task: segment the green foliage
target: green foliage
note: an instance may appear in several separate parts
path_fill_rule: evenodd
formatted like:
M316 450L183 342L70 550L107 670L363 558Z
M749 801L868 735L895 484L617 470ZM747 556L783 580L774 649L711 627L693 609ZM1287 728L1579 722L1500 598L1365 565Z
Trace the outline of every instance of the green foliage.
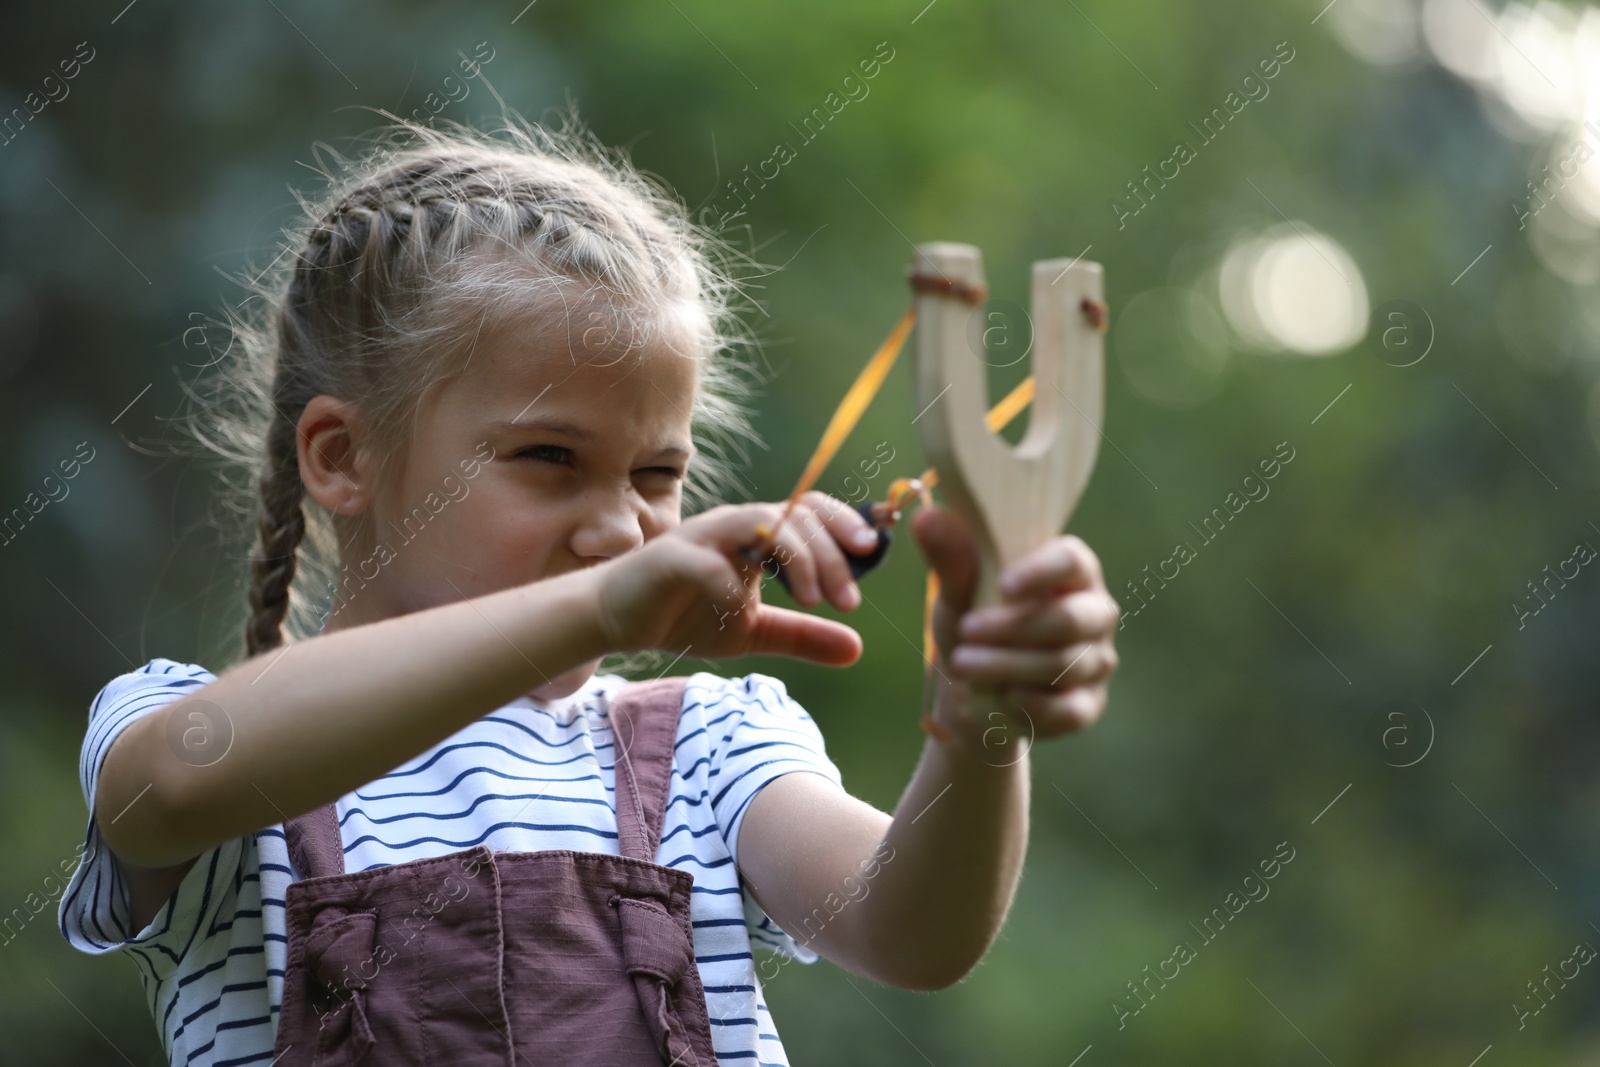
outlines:
M1023 885L1003 938L969 979L935 996L885 990L828 965L784 967L766 992L794 1063L1061 1063L1169 1063L1443 1065L1567 1063L1596 1052L1599 988L1589 968L1520 1031L1512 1005L1580 940L1600 944L1600 872L1596 867L1600 577L1588 568L1521 630L1512 605L1581 538L1600 546L1595 450L1583 409L1595 373L1594 295L1547 275L1507 211L1534 149L1496 133L1470 89L1432 65L1374 69L1342 50L1312 5L1226 0L1221 4L771 5L535 3L461 8L417 0L366 7L284 3L233 10L189 2L95 11L48 5L0 39L8 109L84 37L99 51L62 100L1 149L0 402L7 508L84 437L104 454L5 551L6 638L0 649L1 908L19 903L83 837L75 764L89 698L113 675L156 654L221 668L243 611L236 547L218 538L205 469L170 457L170 416L208 356L183 342L191 318L241 294L216 275L265 264L317 141L342 146L376 120L353 104L409 112L477 41L497 49L486 78L508 105L535 119L570 93L590 126L714 217L737 206L724 183L788 143L796 153L725 231L774 271L756 280L766 442L745 473L762 499L785 495L840 394L903 309L912 243L943 238L981 246L995 297L1025 304L1031 261L1087 253L1105 266L1110 307L1105 442L1072 529L1094 546L1126 611L1136 583L1281 441L1297 459L1118 634L1122 666L1105 719L1088 734L1035 749L1033 839ZM1234 237L1290 218L1335 238L1359 264L1373 305L1404 298L1428 310L1438 340L1417 366L1388 366L1369 342L1320 359L1261 356L1228 337L1210 396L1165 407L1132 386L1118 341L1120 308L1160 286L1204 290ZM903 530L889 561L863 585L864 661L844 672L760 659L715 668L778 674L820 722L851 789L892 808L916 761L923 567ZM0 1064L161 1060L131 966L76 955L59 939L52 908L0 950ZM1282 41L1297 52L1260 99L1120 229L1111 202ZM1298 857L1121 1030L1129 989L1285 840ZM900 475L922 467L909 376L899 370L821 484L834 492L856 458L888 440ZM883 41L894 56L810 142L795 129ZM445 117L491 118L499 106L482 85Z

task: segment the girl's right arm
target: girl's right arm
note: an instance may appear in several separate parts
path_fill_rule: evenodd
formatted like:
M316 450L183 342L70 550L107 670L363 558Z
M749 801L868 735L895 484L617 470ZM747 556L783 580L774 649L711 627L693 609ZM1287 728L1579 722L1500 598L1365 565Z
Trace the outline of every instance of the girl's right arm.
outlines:
M127 870L136 915L152 916L196 856L226 841L310 811L382 776L484 715L572 668L612 652L661 647L706 658L772 652L843 666L859 657L859 636L840 623L760 603L760 572L738 556L779 513L775 504L716 507L621 557L575 572L301 641L238 664L186 698L134 722L116 739L101 768L94 805L103 838ZM802 605L827 601L848 611L860 601L837 541L863 548L855 539L866 524L851 508L837 508L817 518L830 537L803 536L797 522L781 528L779 539ZM191 711L232 728L231 748L209 766L195 766L169 738L180 736Z
M186 698L134 722L118 738L104 759L94 804L102 835L130 874L130 889L139 889L138 868L170 869L225 841L314 809L392 770L477 718L573 667L608 651L596 621L594 571L582 571L476 598L317 636L241 662ZM231 729L231 744L222 758L206 767L185 760L180 736L192 723L209 729L220 745Z

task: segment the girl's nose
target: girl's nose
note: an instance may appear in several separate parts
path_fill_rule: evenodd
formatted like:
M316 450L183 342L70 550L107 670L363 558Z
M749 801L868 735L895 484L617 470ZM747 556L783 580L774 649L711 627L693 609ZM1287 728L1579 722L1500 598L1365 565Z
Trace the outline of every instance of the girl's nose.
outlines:
M643 501L631 491L594 500L572 535L571 548L575 555L587 561L598 562L617 557L642 545L646 540L644 528L648 510Z

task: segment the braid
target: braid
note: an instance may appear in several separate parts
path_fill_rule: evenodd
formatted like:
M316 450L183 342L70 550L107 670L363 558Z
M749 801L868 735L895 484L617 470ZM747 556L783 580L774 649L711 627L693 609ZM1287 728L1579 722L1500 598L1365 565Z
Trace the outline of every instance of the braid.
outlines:
M259 480L258 540L251 559L250 615L246 630L247 655L254 655L282 645L282 626L288 611L290 590L296 570L298 548L307 528L301 502L305 492L299 474L296 444L297 426L284 415L277 414L272 421L267 440L267 459Z

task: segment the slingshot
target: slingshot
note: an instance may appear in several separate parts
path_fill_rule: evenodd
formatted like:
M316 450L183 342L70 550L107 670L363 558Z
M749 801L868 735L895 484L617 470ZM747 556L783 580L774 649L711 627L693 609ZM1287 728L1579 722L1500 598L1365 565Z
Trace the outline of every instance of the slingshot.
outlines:
M858 575L881 559L889 530L911 497L930 501L932 486L942 483L952 508L966 520L977 542L981 565L974 607L998 602L999 571L1062 530L1085 489L1097 454L1103 410L1103 334L1107 324L1101 265L1076 259L1035 262L1031 277L1032 375L996 405L988 409L982 332L968 329L974 315L983 315L987 293L979 249L970 245L936 242L917 246L909 277L915 301L846 393L774 527L762 530L761 559L769 558L777 529L842 445L888 373L914 323L918 325L915 374L921 441L932 466L918 478L893 481L884 501L861 508L880 531L879 552L850 562ZM997 433L1031 403L1030 425L1021 443L1011 448ZM930 663L936 652L931 631L931 609L938 587L930 573L924 632L925 656Z
M1098 264L1061 260L1035 262L1032 274L1032 401L1029 427L1022 441L1012 449L986 424L987 393L983 355L967 327L972 313L982 314L981 299L961 299L960 293L983 294L984 286L980 252L970 244L932 243L918 246L912 278L951 279L955 298L930 287L919 287L916 308L919 324L915 371L923 447L953 508L967 521L977 541L982 565L974 606L998 602L998 572L1062 530L1086 487L1097 453L1103 407L1102 270Z

